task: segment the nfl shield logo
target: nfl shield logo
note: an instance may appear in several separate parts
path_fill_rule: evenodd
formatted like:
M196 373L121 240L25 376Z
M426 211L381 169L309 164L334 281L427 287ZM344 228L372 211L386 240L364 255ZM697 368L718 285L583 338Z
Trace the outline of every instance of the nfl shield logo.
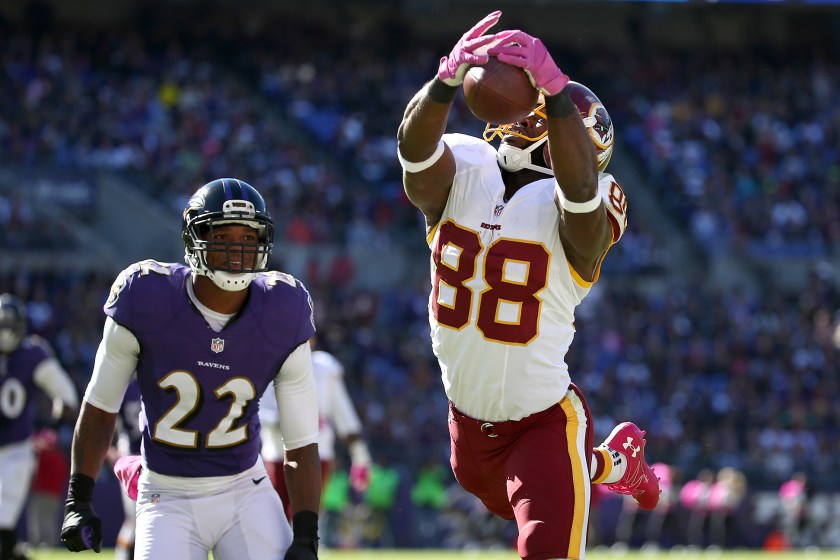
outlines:
M156 504L160 502L160 494L159 494L155 493L157 494L152 494L150 498L150 502Z
M497 205L494 210L494 215L495 217L499 217L502 212L504 208L504 205Z
M211 350L216 353L221 353L224 349L224 339L218 338L214 338L211 342Z

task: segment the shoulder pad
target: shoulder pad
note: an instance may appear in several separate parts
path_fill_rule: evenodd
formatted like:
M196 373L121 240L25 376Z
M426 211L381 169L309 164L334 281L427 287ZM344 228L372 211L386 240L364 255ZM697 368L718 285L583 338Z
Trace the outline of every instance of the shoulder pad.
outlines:
M55 356L55 354L49 342L40 336L35 334L29 334L21 341L20 348L26 349L40 353L44 355L44 358L51 358Z
M184 276L190 272L188 267L175 263L164 263L153 260L143 260L130 265L119 274L112 285L108 298L103 307L106 314L122 325L133 331L137 326L134 322L142 316L166 316L163 310L172 310L172 295L181 291L172 287L183 287Z
M301 281L286 273L275 271L268 271L258 275L251 286L259 287L270 301L283 302L296 302L300 311L301 331L302 341L308 340L315 331L314 323L314 306L309 292Z
M449 146L458 162L462 162L471 166L479 166L486 165L488 161L496 162L496 150L492 145L482 139L473 137L468 135L453 133L443 134L443 141Z
M275 271L271 270L262 273L256 278L260 278L267 290L275 286L284 284L296 288L298 285L298 281L290 274L283 272Z
M115 306L122 292L137 279L150 274L154 273L166 276L171 276L173 272L173 265L170 263L164 263L149 259L131 264L122 271L118 275L111 287L109 295L104 305L106 309Z

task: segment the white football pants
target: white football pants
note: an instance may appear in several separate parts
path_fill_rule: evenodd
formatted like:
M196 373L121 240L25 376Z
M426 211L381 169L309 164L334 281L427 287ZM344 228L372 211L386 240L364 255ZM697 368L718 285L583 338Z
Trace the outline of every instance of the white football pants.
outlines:
M15 529L26 501L35 467L35 457L31 440L27 440L0 447L0 529Z
M236 476L197 478L164 476L144 470L139 478L138 491L135 560L206 560L211 550L216 560L257 560L282 558L292 539L292 530L285 516L281 501L273 487L261 459L255 466Z

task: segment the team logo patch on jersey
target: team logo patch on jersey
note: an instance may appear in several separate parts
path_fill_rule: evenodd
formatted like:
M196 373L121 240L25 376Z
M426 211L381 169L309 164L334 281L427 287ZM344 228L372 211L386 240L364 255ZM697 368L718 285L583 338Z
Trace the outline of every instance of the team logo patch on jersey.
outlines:
M211 340L211 351L217 353L221 353L224 349L225 340L220 338L215 338Z
M152 494L150 498L150 502L156 504L160 502L160 494L159 494L155 493L157 494Z
M495 217L499 217L501 214L504 208L504 205L497 205L494 210L494 215Z

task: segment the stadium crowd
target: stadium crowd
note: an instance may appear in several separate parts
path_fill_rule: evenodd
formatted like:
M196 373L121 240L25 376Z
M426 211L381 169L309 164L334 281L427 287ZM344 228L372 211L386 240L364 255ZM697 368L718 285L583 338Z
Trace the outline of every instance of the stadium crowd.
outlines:
M687 224L696 241L710 253L732 244L759 259L792 256L822 257L836 254L840 238L840 144L836 124L840 119L838 59L827 52L816 50L781 52L773 50L736 52L688 52L622 59L622 78L612 89L623 103L610 111L621 111L618 117L626 143L648 169L665 208ZM687 87L692 76L708 77L694 87Z
M229 174L231 169L261 186L287 241L303 245L321 243L390 245L418 227L418 216L402 193L394 152L394 131L399 117L391 107L411 95L405 84L413 84L430 70L407 61L432 60L429 52L407 51L389 62L377 56L378 44L360 44L351 51L322 45L317 54L304 47L313 31L302 25L283 34L282 43L241 50L235 60L219 41L157 30L153 40L138 30L94 35L66 32L44 35L36 46L26 34L7 36L1 61L8 70L0 83L4 96L13 101L0 110L0 162L118 170L129 174L154 196L179 213L191 191L207 177ZM655 266L660 259L648 229L640 222L624 242L637 248L618 260L629 270ZM0 218L26 223L27 210L19 200L0 200ZM483 127L459 102L457 127Z
M840 240L840 202L838 62L827 54L685 53L661 51L652 59L644 53L625 53L621 61L605 55L589 66L573 54L566 71L599 92L616 124L619 147L636 155L651 183L624 186L630 198L630 227L619 251L607 258L602 279L581 309L569 360L596 416L596 439L627 417L648 430L648 454L680 471L686 481L704 469L736 468L746 473L750 490L775 490L796 472L805 472L825 490L840 490L839 422L832 405L840 395L836 271L813 263L806 285L796 292L783 291L766 277L756 291L727 290L700 276L668 280L662 274L670 256L643 219L632 214L633 189L652 189L663 210L689 226L694 241L708 252L735 243L757 255L829 257ZM436 62L442 50L384 37L366 42L331 31L316 50L306 38L316 31L309 25L294 26L273 37L244 30L221 38L209 32L217 22L201 21L188 37L164 26L117 33L51 30L37 39L10 28L0 32L1 96L11 102L0 105L0 162L17 165L118 170L179 215L188 194L209 177L237 175L260 187L278 224L277 244L393 246L423 235L420 217L403 196L395 154L396 111L432 70L413 61ZM353 263L339 258L331 272L312 269L298 273L315 298L321 345L341 360L377 464L389 465L400 474L400 491L389 507L407 507L411 487L427 463L447 466L446 403L428 338L426 278L374 292L352 284ZM0 273L0 292L11 292L28 301L32 330L49 340L81 391L88 382L104 318L101 309L116 271L62 271L27 269ZM19 198L0 189L0 242L5 249L67 249L59 226L43 227ZM454 122L463 129L482 127L459 102ZM657 276L664 289L635 290L631 277ZM692 75L708 76L699 87L688 87ZM598 317L598 328L588 326L587 317ZM66 425L60 442L70 443ZM338 48L352 38L354 49Z

